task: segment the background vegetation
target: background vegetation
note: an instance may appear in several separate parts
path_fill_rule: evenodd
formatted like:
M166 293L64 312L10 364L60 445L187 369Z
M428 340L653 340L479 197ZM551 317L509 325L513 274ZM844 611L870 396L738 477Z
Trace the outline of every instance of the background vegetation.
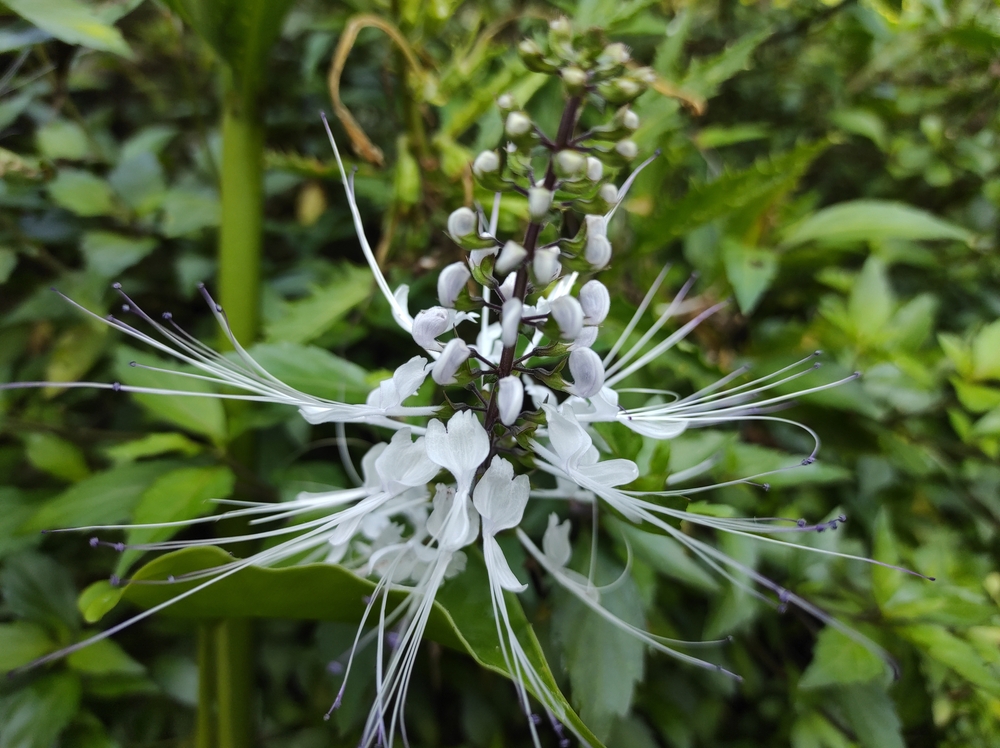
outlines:
M317 114L337 99L338 137L355 147L362 210L393 283L410 282L418 299L432 298L431 271L460 256L442 230L448 211L475 198L468 162L502 135L494 97L510 90L544 123L562 111L558 89L522 67L512 46L561 12L626 44L663 79L637 102L640 149L663 154L641 175L612 231L616 255L606 283L615 290L619 329L665 263L671 290L699 272L689 314L730 295L735 301L638 383L690 391L747 362L764 373L823 348L827 366L811 377L818 383L860 369L862 380L803 400L789 415L819 431L824 443L818 464L777 475L768 492L742 485L710 494L714 510L761 516L850 516L843 529L801 541L899 563L937 578L933 584L885 570L720 538L728 550L877 640L898 658L902 677L890 683L875 658L801 614L781 614L710 576L676 548L635 544L634 579L615 604L642 617L655 632L697 639L733 635L724 657L745 679L741 685L643 653L538 585L525 603L558 678L585 721L609 746L875 748L1000 745L1000 262L996 253L1000 184L1000 10L989 0L662 2L645 0L318 2L5 0L0 48L0 380L156 382L127 362L153 360L51 293L52 286L99 314L116 309L115 280L153 314L165 310L205 340L219 336L195 286L202 280L221 295L243 340L271 372L313 395L355 398L410 354L365 271ZM304 489L349 485L332 429L309 427L290 411L52 387L0 393L0 669L10 670L134 612L104 580L129 575L145 558L90 546L79 534L39 535L39 530L83 524L184 519L211 511L205 499L239 495L280 500ZM352 746L371 697L362 673L332 721L322 720L340 683L335 663L354 635L348 620L304 621L293 604L282 619L221 623L180 616L154 617L115 638L0 684L0 748L198 745ZM510 684L453 650L427 644L408 709L415 746L522 745L526 734ZM713 457L718 481L783 465L809 446L791 429L746 426L738 431L693 431L652 456L672 473ZM625 556L620 530L605 526L609 565ZM372 436L360 427L347 433L360 450ZM633 456L643 445L623 442L614 449Z

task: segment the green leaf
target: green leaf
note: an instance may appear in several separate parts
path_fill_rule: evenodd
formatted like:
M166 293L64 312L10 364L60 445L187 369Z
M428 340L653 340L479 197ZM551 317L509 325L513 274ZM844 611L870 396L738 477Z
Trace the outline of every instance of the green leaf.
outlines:
M17 622L0 624L0 673L5 673L29 663L37 658L55 650L58 646L41 626L25 621L15 621Z
M889 320L895 305L895 298L887 276L885 265L879 258L872 256L867 260L860 273L851 292L848 302L848 314L860 341L864 342L873 340L882 335Z
M770 134L770 129L766 124L750 123L743 123L729 127L719 126L710 126L703 128L695 135L694 140L697 146L702 149L712 149L738 143L766 139Z
M100 358L107 340L108 328L103 325L98 326L89 322L83 322L67 329L57 340L46 368L46 380L52 382L69 382L78 381L93 365ZM57 387L45 388L45 393L50 396L62 391Z
M220 221L221 209L218 195L214 190L177 187L169 190L164 196L161 204L162 214L160 225L161 233L169 239L193 234L206 228L218 226Z
M71 169L62 169L48 185L49 194L56 204L80 216L88 217L113 214L115 207L113 192L106 181L87 171Z
M145 672L145 668L131 657L116 643L109 639L102 639L74 652L67 657L67 665L71 670L91 675L106 675L113 674L140 675Z
M0 284L6 283L12 273L16 267L18 262L18 258L17 254L14 250L4 247L0 247Z
M770 286L777 274L779 263L773 251L748 247L728 239L722 246L722 255L727 277L733 289L742 314L748 315L753 311L763 294Z
M953 376L950 381L954 388L959 401L966 410L977 414L984 413L1000 406L1000 388L971 384Z
M372 593L375 584L356 576L342 567L323 564L306 564L278 569L251 566L167 607L164 614L195 618L246 617L273 617L358 623L364 610L366 596ZM466 569L444 585L438 593L425 634L426 638L470 655L481 665L503 675L507 675L492 616L489 588L484 563L477 553L469 553ZM516 597L508 594L505 598L513 627L549 693L566 711L559 718L571 723L596 748L602 745L575 714L559 691L539 645ZM220 549L208 547L186 549L157 558L137 571L133 580L160 579L232 563L232 557ZM170 585L129 584L124 591L125 598L145 608L161 603L194 586L193 582L177 582ZM390 610L402 600L402 595L394 593L390 599Z
M227 433L225 412L221 401L212 397L131 393L131 397L155 416L188 431L206 436L217 444L225 441ZM155 356L122 346L117 350L115 365L120 378L125 384L147 388L209 393L214 391L210 385L199 380L131 366L132 360L142 365L184 371L183 367L171 362L164 361Z
M81 480L90 475L90 471L82 452L76 445L51 433L31 433L26 438L26 456L35 467L65 481L74 482Z
M110 52L127 57L131 55L130 49L118 29L102 20L91 8L77 0L4 0L5 4L16 13L53 36L67 43L79 45L102 51Z
M924 211L902 203L879 200L855 200L834 205L823 209L786 229L782 240L783 246L794 246L814 241L826 244L840 244L887 239L933 240L952 239L970 243L973 238L972 232Z
M270 373L293 388L318 397L355 403L364 401L372 387L367 380L367 372L360 366L315 346L308 346L287 342L256 344L249 353Z
M316 290L308 297L288 304L284 315L267 326L265 333L267 340L272 342L305 343L321 335L352 309L370 296L373 286L370 271L366 268L344 264L333 281Z
M149 237L143 238L133 237L105 231L85 232L81 245L81 250L84 256L88 270L105 278L112 278L146 257L157 245L157 241Z
M725 464L728 472L735 477L741 478L790 467L795 468L764 477L773 488L807 484L824 484L844 481L851 478L851 473L843 467L825 463L821 460L808 465L801 465L801 456L791 454L753 444L737 443L730 448L730 458Z
M938 333L937 338L940 345L945 354L962 377L971 377L973 370L973 360L970 346L957 335L946 333Z
M0 698L0 746L7 748L52 748L57 738L76 713L79 706L81 695L81 684L78 676L68 673L47 674L26 686Z
M692 61L686 75L681 84L681 88L697 93L707 98L713 95L718 89L720 85L740 72L749 68L752 55L760 44L771 35L771 30L763 30L746 35L731 44L719 54L709 58L700 58Z
M973 340L972 347L973 377L977 380L993 379L1000 380L1000 319L981 329Z
M972 433L977 436L1000 436L1000 406L989 412L977 421L973 426Z
M642 679L644 670L644 645L633 636L613 626L574 597L562 592L553 613L553 629L555 638L561 645L563 661L569 675L574 703L578 704L580 716L600 738L607 739L616 719L627 714L631 706L635 685ZM624 622L644 627L642 604L634 579L627 577L613 591L601 593L601 604ZM614 579L612 566L606 558L598 556L598 578Z
M972 646L940 626L926 624L906 626L900 629L901 634L919 647L929 657L952 669L972 684L996 697L1000 696L1000 678L995 670L988 667Z
M718 582L698 563L690 555L679 542L666 535L658 535L640 530L627 523L611 520L616 531L625 536L636 556L664 575L706 592L716 592L719 588Z
M112 586L108 580L101 580L90 585L82 591L77 601L77 607L86 622L93 623L99 620L117 605L123 595L123 588Z
M211 499L224 499L230 497L235 484L235 476L229 468L220 466L206 467L180 468L160 476L142 495L132 514L131 521L135 524L148 524L172 522L200 517L211 512L218 505L211 503ZM177 533L182 527L132 528L127 531L126 543L130 545L153 543L168 539ZM143 552L134 550L127 550L122 554L115 572L122 577Z
M156 456L173 452L178 452L185 456L193 456L203 451L203 446L179 433L172 432L168 433L153 433L135 440L106 448L102 451L115 463L131 462L146 457Z
M28 523L22 527L22 531L34 531L90 525L117 523L125 520L145 489L162 473L175 465L169 461L157 461L122 465L96 474L76 484L41 506Z
M885 674L885 663L866 648L833 628L826 627L818 635L812 661L799 682L799 687L809 689L833 685L841 685L868 682Z
M81 126L75 122L63 120L54 120L38 128L36 132L36 142L38 150L45 157L52 160L60 159L81 160L88 158L91 154L91 147L86 134Z
M44 625L51 630L63 633L78 627L78 618L75 606L75 591L71 580L66 570L50 558L34 552L25 552L7 559L0 574L0 586L3 590L5 606L10 612L18 616Z
M887 141L885 124L879 116L870 110L862 109L847 109L834 112L830 115L832 123L844 130L868 138L881 149L885 150Z
M892 700L883 687L874 684L848 686L837 689L837 698L847 719L854 729L860 743L865 748L906 748L901 732L901 724Z

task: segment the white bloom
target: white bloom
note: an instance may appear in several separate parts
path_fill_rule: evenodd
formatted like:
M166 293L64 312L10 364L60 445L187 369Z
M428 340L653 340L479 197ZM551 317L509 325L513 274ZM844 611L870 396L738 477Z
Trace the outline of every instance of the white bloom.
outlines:
M520 299L513 297L506 300L502 306L501 319L501 340L504 347L510 347L516 344L519 332L523 309L523 304Z
M555 164L560 174L564 176L571 177L575 176L583 170L587 165L586 158L578 152L573 150L563 150L556 154L554 158Z
M559 252L558 248L550 247L543 247L535 250L533 262L533 269L535 277L540 285L546 285L558 277L561 271L561 265L559 261Z
M603 388L605 372L600 358L592 349L582 347L573 349L569 357L569 369L574 381L569 391L573 394L583 398L589 398L598 393Z
M527 589L527 585L520 583L512 571L494 535L498 532L516 527L520 522L529 497L530 486L526 475L514 476L513 467L508 461L496 456L477 484L473 498L473 502L482 519L484 555L491 576L495 576L500 586L509 591L521 592Z
M457 241L477 231L478 225L478 218L474 212L469 208L464 206L457 209L450 214L447 223L447 230L450 236Z
M425 436L428 456L431 460L451 473L456 480L458 493L467 495L477 469L487 458L490 448L489 437L473 411L458 411L450 418L446 427L436 418L429 422Z
M537 223L543 220L552 206L553 196L553 192L543 187L531 187L528 191L529 215L531 220Z
M498 155L495 151L489 150L484 150L478 154L473 163L472 167L473 173L480 178L483 174L496 172L499 168L500 164L500 160Z
M594 279L589 281L580 288L579 299L584 315L584 324L591 325L600 325L606 318L610 310L610 295L605 285L598 280Z
M457 494L454 487L438 484L433 501L433 509L427 520L427 531L437 541L439 549L446 551L455 551L474 542L479 532L479 516L467 494Z
M455 375L461 365L467 361L470 355L470 350L467 344L460 338L452 338L447 344L438 360L434 363L431 373L433 380L440 385L453 384L456 380Z
M471 276L469 269L461 262L455 262L442 269L437 279L437 290L440 305L447 308L453 308L456 300Z
M507 275L521 264L527 256L527 252L525 248L516 242L511 240L506 242L499 254L495 267L495 271L499 277Z
M563 567L569 562L571 555L570 535L571 525L569 519L560 524L558 514L551 513L548 519L548 525L543 537L543 551L553 564L559 567Z
M498 395L497 393L500 421L508 427L515 423L522 410L524 393L524 388L519 377L514 376L507 376L497 381Z
M429 351L442 351L443 347L436 339L451 327L451 316L448 309L438 306L419 311L414 319L412 336L415 342L422 348Z
M550 314L558 326L562 337L569 340L575 339L581 332L584 321L584 313L580 302L572 296L566 295L554 299L550 305Z
M591 266L597 269L603 268L611 260L612 248L607 236L607 221L605 216L595 215L587 215L585 218L587 230L584 257Z
M622 116L622 122L627 129L636 130L640 124L638 115L629 108ZM634 156L630 157L634 159Z
M590 348L595 344L600 329L596 326L584 326L577 337L572 341L571 348Z

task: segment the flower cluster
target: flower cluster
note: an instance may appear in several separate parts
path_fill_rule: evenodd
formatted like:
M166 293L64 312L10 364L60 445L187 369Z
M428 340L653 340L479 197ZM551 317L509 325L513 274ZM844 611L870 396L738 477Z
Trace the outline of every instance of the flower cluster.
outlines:
M608 348L600 333L611 306L611 293L597 276L614 258L607 226L643 163L618 185L616 176L638 156L632 136L640 121L629 105L651 82L652 72L632 64L625 46L605 43L598 33L575 34L566 20L552 21L546 40L522 42L519 51L528 67L560 77L567 102L556 134L543 132L509 94L497 99L504 121L503 143L476 156L471 168L479 185L495 195L489 216L481 207L460 207L447 218L447 233L466 254L437 275L437 304L410 315L407 286L391 290L365 236L352 185L330 134L362 249L395 320L421 350L372 391L363 405L313 398L282 383L261 367L231 334L223 311L203 289L209 307L229 337L236 354L221 355L184 332L168 316L154 320L121 291L127 311L149 329L148 333L118 318L82 311L190 366L198 373L175 371L180 383L187 376L225 388L226 395L90 383L69 384L145 393L209 396L292 405L308 423L368 424L393 435L363 455L361 486L306 494L281 504L245 503L225 513L274 527L236 540L269 537L267 550L184 578L200 582L182 595L192 594L250 565L272 565L291 559L342 564L376 582L354 646L369 618L377 617L380 641L391 632L393 645L380 650L375 696L361 745L390 745L405 735L404 706L417 651L439 588L464 570L471 546L485 559L499 645L526 714L534 695L554 726L567 723L563 706L552 697L513 630L506 595L527 590L524 572L510 565L496 536L510 531L551 578L601 617L655 649L687 663L726 672L683 651L683 643L657 637L612 615L603 605L594 578L569 569L571 523L554 512L539 542L519 527L528 501L557 499L592 505L595 521L603 506L643 529L670 536L711 569L778 607L796 605L868 646L875 646L804 600L679 527L679 521L775 543L777 534L833 530L844 518L818 524L782 519L726 519L677 510L665 499L705 490L666 488L693 475L671 476L661 491L641 492L627 488L641 475L636 461L606 456L592 424L609 423L652 440L673 439L689 428L750 420L791 422L771 414L792 398L784 385L816 369L811 358L751 383L733 386L741 370L683 399L662 391L621 389L631 376L679 342L722 305L711 306L662 337L658 333L681 313L690 281L642 333L638 331L667 273L661 273L616 342ZM526 200L529 221L522 236L497 236L502 200ZM429 377L441 390L434 406L406 405ZM609 112L606 123L580 131L585 107ZM165 551L212 542L208 540L173 540L139 547ZM626 409L619 402L623 393L646 397L646 404ZM405 602L393 608L385 605L389 592L405 590ZM349 661L334 709L348 684ZM838 385L834 382L799 391L796 395ZM535 720L528 721L535 743L540 744ZM813 462L816 449L800 463Z

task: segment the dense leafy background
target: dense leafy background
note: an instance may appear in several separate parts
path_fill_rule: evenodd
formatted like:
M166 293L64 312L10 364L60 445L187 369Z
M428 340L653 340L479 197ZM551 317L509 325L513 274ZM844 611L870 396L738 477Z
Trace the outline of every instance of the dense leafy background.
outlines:
M293 3L271 52L269 35L212 37L197 9L214 5L222 16L256 4L172 2L189 25L159 3L6 0L0 51L0 380L120 381L154 385L156 376L127 366L148 356L50 293L50 285L102 314L115 308L114 280L153 313L165 310L204 339L218 338L194 285L215 277L222 96L234 86L258 86L266 140L263 326L253 352L274 374L313 394L356 399L410 352L368 281L315 112L331 107L326 76L337 42L352 15L372 11L399 30L406 52L377 28L362 27L345 65L341 99L386 165L358 159L363 212L394 282L412 282L417 303L432 297L433 270L458 256L441 231L448 211L473 197L467 162L501 133L492 97L510 89L545 123L559 117L559 91L511 55L512 43L560 10L633 46L688 102L649 92L638 103L641 150L663 154L641 177L612 232L617 252L609 280L621 305L607 327L619 330L661 266L671 264L668 287L700 273L688 314L728 296L735 301L637 382L687 392L746 362L765 373L822 348L827 365L808 380L820 383L861 369L861 381L802 400L790 416L813 426L825 442L817 465L772 477L770 492L739 485L708 496L746 516L850 516L842 530L801 541L872 556L938 577L933 584L889 571L722 537L726 549L885 645L902 667L895 683L869 653L803 615L777 613L704 571L678 549L606 523L601 565L613 577L632 543L634 580L606 604L662 634L735 640L715 654L746 678L741 685L641 652L541 584L524 601L556 676L588 725L610 746L966 747L1000 744L1000 466L1000 264L996 252L1000 183L1000 12L989 0L662 3L559 0L550 6L500 2ZM103 579L133 572L143 558L90 547L78 534L40 536L39 529L124 520L167 521L211 512L205 500L237 494L279 500L304 489L348 484L329 428L309 428L294 414L278 408L230 410L217 403L51 388L0 394L0 669L9 670L129 614ZM0 684L0 748L189 745L194 734L198 679L194 620L160 616L73 656ZM286 620L266 619L255 625L257 744L299 747L351 744L370 699L370 652L335 719L322 720L340 682L334 663L354 638L350 615L299 614L292 599ZM463 654L433 643L425 648L408 708L415 745L520 746L527 736L510 685ZM736 431L695 432L654 453L626 439L611 446L674 473L716 454L713 478L735 478L794 463L811 442L791 428L748 425ZM237 460L240 451L245 432L255 432L254 458ZM377 436L359 428L348 432L358 452ZM472 616L453 592L455 618Z

